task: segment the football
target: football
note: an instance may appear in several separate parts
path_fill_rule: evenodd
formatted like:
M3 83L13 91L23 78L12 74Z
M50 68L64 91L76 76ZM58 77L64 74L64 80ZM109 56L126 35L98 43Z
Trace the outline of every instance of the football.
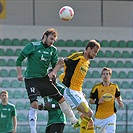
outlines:
M63 6L59 11L59 15L61 19L62 20L64 21L68 21L72 19L74 15L74 11L72 7L68 6Z

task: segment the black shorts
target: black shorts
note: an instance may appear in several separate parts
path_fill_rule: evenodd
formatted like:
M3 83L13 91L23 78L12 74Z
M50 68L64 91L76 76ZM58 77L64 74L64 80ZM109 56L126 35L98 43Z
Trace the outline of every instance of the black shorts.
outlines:
M28 93L29 98L31 102L36 101L37 101L37 97L39 93L42 97L49 96L53 98L57 101L58 101L63 97L61 93L59 92L57 88L49 78L47 74L46 76L41 78L37 78L25 79L25 83L26 89Z
M46 129L45 133L63 133L64 128L65 124L63 123L54 123L50 125L51 126L46 127Z

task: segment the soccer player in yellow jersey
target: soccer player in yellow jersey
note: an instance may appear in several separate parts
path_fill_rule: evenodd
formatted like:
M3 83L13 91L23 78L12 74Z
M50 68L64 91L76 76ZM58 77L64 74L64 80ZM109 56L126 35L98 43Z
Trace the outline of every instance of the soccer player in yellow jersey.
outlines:
M59 76L60 80L66 87L65 91L64 92L64 96L66 101L70 106L73 109L75 109L79 111L82 115L80 126L80 133L94 133L94 125L91 117L93 113L88 104L82 92L82 85L84 81L84 79L86 75L90 64L89 60L94 58L97 54L100 48L100 44L95 40L90 40L87 45L84 52L78 52L74 53L63 60L64 59L60 60L60 62L56 66L53 71L49 76L52 78L53 75L56 74L57 70L64 66L64 73Z
M120 90L117 84L111 83L110 81L112 73L112 70L110 68L104 67L102 70L101 74L102 78L102 82L95 85L94 86L90 94L90 98L89 100L90 104L96 104L95 122L96 133L115 133L116 123L116 111L117 111L115 107L115 99L116 99L119 105L119 107L124 107L120 93Z

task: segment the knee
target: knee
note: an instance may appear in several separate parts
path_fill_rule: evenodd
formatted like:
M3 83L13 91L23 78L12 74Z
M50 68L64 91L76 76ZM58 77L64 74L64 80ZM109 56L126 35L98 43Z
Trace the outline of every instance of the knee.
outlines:
M59 103L60 104L64 102L65 100L64 96L62 96L62 98L58 101Z
M89 107L89 112L87 114L88 117L92 117L93 116L93 112Z
M38 107L38 102L37 101L33 101L31 104L31 107L37 109Z
M79 109L79 112L80 110L83 114L83 116L91 118L93 114L93 112L90 107L89 109L89 106L87 106L83 101L77 109Z

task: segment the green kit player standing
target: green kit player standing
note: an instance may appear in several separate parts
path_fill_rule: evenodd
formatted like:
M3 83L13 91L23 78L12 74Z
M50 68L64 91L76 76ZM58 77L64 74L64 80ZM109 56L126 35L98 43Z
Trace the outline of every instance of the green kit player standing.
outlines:
M15 106L12 104L8 102L8 92L4 90L0 92L1 103L0 104L0 133L16 133L17 125L16 110Z
M48 111L48 120L46 129L45 133L63 133L64 127L66 123L66 118L65 114L61 111L60 107L57 101L56 102L53 98L47 97L44 98L44 103L45 103L43 107L43 104L39 105L38 109L41 110L43 109ZM63 86L56 82L56 78L54 76L52 80L53 82L61 93L62 95L64 92L64 88L65 90L64 86ZM51 71L51 70L52 69L48 70Z

